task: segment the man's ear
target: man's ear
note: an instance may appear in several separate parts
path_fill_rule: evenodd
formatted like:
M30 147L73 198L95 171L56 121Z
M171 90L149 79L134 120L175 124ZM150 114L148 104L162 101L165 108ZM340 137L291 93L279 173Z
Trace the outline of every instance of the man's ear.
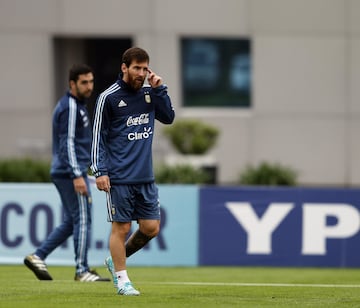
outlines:
M125 73L127 69L127 67L125 63L122 63L121 65L121 69L122 73Z
M74 87L76 85L75 81L71 80L69 82L69 87L70 89Z

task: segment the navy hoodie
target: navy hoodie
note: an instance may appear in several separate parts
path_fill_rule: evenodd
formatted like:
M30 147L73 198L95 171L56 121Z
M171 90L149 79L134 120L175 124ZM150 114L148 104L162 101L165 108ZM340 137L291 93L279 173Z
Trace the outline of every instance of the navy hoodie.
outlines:
M152 143L154 131L155 119L165 124L170 124L173 122L175 115L170 99L167 93L167 85L162 85L156 88L145 86L136 91L131 88L122 80L120 75L118 80L100 95L97 101L94 119L91 158L92 164L91 168L95 176L108 175L112 184L127 184L150 183L154 181L152 161Z
M53 119L52 136L53 140L52 149L53 158L50 172L53 177L73 178L86 175L90 166L91 161L90 156L92 136L92 132L88 112L86 108L85 102L79 100L68 92L58 101L53 113Z

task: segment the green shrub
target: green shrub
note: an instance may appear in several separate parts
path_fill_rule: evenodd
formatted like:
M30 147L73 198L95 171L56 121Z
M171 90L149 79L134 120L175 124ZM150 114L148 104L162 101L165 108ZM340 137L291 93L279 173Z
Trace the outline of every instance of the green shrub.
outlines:
M0 160L0 182L50 182L50 162L47 161L35 160L28 158L20 158L18 159L6 159Z
M297 182L297 172L291 168L276 163L272 164L266 162L262 162L256 167L249 165L241 174L239 180L240 184L247 185L258 185L281 186L295 186Z
M216 142L217 138L219 134L219 130L215 127L204 123L198 120L188 120L184 119L175 121L173 125L164 127L164 133L169 139L171 143L179 153L184 154L205 154Z
M178 165L172 166L164 165L160 165L155 168L155 174L156 182L160 184L206 184L210 182L210 178L207 172L199 168L195 168L190 165Z

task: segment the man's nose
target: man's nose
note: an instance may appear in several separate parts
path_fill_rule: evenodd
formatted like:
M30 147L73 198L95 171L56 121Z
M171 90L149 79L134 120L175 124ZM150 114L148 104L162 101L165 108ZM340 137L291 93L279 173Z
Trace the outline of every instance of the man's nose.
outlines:
M90 91L91 90L94 88L94 83L93 82L89 82L87 85L87 87Z

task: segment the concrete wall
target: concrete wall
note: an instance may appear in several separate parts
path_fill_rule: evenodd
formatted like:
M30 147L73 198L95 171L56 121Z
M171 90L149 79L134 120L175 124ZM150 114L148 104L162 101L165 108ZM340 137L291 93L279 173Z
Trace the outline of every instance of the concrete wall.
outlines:
M298 170L300 183L308 185L360 185L360 143L356 140L360 127L360 17L360 2L356 0L165 0L31 0L0 0L0 137L2 144L0 156L20 156L24 154L50 155L51 112L55 101L54 92L54 55L52 41L54 35L73 37L110 36L131 36L136 44L148 50L151 56L151 65L166 80L178 117L195 117L214 124L222 130L217 147L211 153L219 162L219 182L224 183L234 181L247 163L255 164L264 160L289 165ZM181 108L179 37L191 35L243 37L252 39L253 73L253 100L251 109L232 110ZM159 136L154 145L155 159L160 159L171 150L167 141Z

